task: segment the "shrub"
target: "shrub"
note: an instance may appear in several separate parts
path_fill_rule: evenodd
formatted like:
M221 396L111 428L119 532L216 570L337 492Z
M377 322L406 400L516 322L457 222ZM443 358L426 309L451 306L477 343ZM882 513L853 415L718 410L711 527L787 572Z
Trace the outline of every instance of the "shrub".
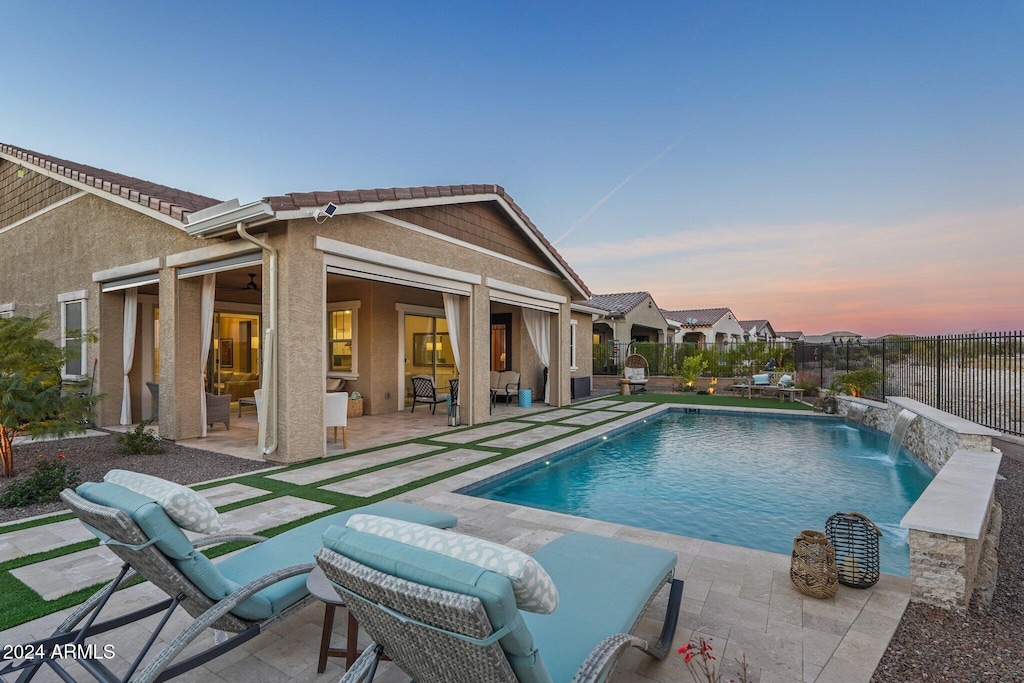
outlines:
M796 372L794 379L794 386L799 389L803 390L805 397L813 398L817 397L820 386L820 378L819 374L813 371L806 370Z
M701 356L690 356L683 359L678 368L675 375L674 380L675 389L681 391L693 391L695 383L707 366L707 360Z
M0 496L0 507L4 508L17 507L57 500L61 491L66 488L75 488L81 483L79 467L69 466L66 457L62 454L52 461L39 454L35 471L23 480L13 482Z
M164 449L160 440L156 435L146 429L148 422L142 421L133 430L117 435L115 439L122 454L131 455L141 454L150 455L163 453Z
M857 398L874 392L883 379L881 373L873 368L864 368L859 370L835 376L830 388L833 393L843 392Z

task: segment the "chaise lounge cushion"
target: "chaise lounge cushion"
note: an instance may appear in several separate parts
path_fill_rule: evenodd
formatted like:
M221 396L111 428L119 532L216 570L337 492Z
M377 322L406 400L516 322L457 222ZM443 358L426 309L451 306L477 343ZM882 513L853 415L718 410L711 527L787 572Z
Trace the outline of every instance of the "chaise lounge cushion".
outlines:
M331 525L343 525L352 515L363 511L445 528L455 526L457 518L450 514L395 502L383 502L331 515L297 527L246 549L216 564L196 549L182 531L155 500L110 482L94 483L89 482L78 487L76 493L91 502L124 511L168 559L211 600L219 601L242 586L273 571L305 562L312 562L315 554L322 545L322 534ZM233 614L244 619L259 620L265 619L293 604L307 595L305 574L281 581L258 592L232 610ZM89 529L104 541L107 537L94 529Z
M755 386L769 386L771 383L771 375L768 373L761 374L757 374L753 375L752 380L752 384Z
M551 615L523 613L523 618L534 637L554 681L569 681L596 644L614 633L629 633L651 598L674 569L678 558L673 552L617 539L572 532L562 536L533 553L533 557L541 563L560 589L559 608Z
M428 526L369 514L352 515L346 524L348 528L386 538L466 562L499 574L511 581L517 605L522 610L546 614L554 612L558 604L558 591L548 574L535 559L525 553L490 541Z
M396 541L345 527L338 526L329 528L323 536L323 547L339 553L359 563L390 575L443 590L469 595L479 599L495 631L507 627L510 631L498 641L520 683L550 683L551 678L517 607L511 582L504 576L481 568L475 565Z

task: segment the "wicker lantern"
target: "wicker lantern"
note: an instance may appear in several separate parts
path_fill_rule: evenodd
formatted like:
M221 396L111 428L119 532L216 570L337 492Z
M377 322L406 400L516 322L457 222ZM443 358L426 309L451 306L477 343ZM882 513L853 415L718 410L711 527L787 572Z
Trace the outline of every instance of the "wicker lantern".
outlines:
M856 588L867 588L879 581L880 573L879 538L883 534L872 521L864 515L856 512L844 513L837 512L826 521L826 537L835 550L839 582L844 585Z
M838 577L834 550L824 534L817 531L805 530L794 539L791 563L791 581L801 593L817 598L828 598L834 596L838 590Z

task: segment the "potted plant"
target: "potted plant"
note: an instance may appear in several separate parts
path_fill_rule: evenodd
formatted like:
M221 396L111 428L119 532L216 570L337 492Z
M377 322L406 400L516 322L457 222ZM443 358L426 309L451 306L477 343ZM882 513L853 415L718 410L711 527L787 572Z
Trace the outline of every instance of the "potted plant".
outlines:
M347 416L350 418L359 417L363 415L363 399L361 393L357 391L352 391L349 397Z

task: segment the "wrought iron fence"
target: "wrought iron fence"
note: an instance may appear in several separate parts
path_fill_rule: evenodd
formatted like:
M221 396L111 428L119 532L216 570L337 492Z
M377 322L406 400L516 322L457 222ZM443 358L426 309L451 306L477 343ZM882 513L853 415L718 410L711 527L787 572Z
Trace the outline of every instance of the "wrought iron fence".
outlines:
M828 387L838 375L871 368L880 374L882 381L864 393L866 397L880 399L889 396L905 396L988 427L1016 435L1024 435L1022 416L1024 389L1024 332L967 334L926 337L897 337L829 344L796 344L794 351L798 373L817 374L822 387Z

